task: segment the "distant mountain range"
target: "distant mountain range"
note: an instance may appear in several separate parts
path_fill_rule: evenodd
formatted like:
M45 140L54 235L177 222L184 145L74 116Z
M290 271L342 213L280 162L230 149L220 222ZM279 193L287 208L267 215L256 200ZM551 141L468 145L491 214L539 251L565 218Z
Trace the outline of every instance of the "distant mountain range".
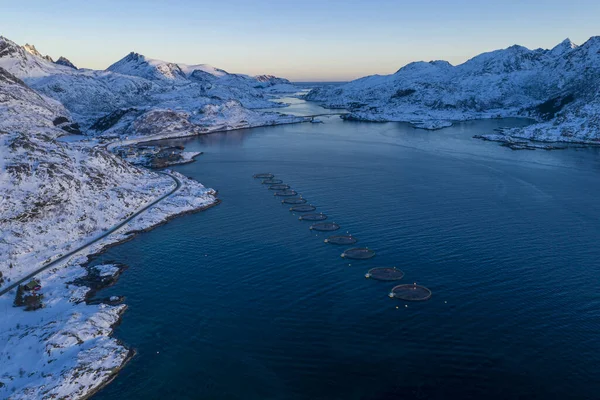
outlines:
M4 37L0 37L0 66L38 92L61 103L67 111L64 117L77 124L82 132L91 135L117 136L121 135L138 136L157 132L144 125L148 113L162 121L161 129L173 136L206 132L215 129L221 130L273 124L289 120L278 115L252 111L259 108L276 107L275 103L269 101L273 93L297 90L288 80L267 75L255 77L230 73L206 64L188 65L155 60L133 52L103 71L76 68L68 59L61 57L55 63L49 56L44 56L32 45L20 46ZM215 118L215 109L228 118Z
M598 142L600 138L600 37L592 37L579 47L567 39L550 50L539 49L531 50L517 45L504 49L481 54L460 65L454 66L445 61L417 62L409 64L391 75L381 76L377 75L365 77L340 86L324 86L314 89L306 96L307 100L317 101L328 107L349 109L350 113L346 118L373 121L411 121L415 126L433 129L444 127L455 121L484 118L517 117L527 117L535 119L538 123L527 127L506 131L505 135L548 141Z

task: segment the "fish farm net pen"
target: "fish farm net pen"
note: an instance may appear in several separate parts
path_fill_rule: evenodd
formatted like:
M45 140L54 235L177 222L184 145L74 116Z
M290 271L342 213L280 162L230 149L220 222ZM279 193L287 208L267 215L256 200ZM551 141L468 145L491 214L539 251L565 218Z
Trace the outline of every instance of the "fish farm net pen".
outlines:
M278 191L274 193L274 196L287 197L296 196L298 193L292 190L285 190L281 191Z
M359 240L357 239L351 235L340 235L336 236L331 236L323 241L326 243L338 245L348 245L356 243Z
M270 185L277 184L282 184L283 182L283 180L277 179L267 179L262 181L262 184L266 184Z
M273 184L275 185L271 185L267 188L270 190L277 190L277 191L289 189L290 187L289 185L285 184Z
M326 218L328 217L324 214L320 213L321 214L309 214L303 215L299 217L299 220L310 221L320 221L328 219Z
M307 202L307 200L301 197L299 198L289 198L282 200L282 203L285 204L303 204Z
M373 268L368 271L365 275L366 278L369 278L382 281L392 281L401 280L404 276L404 272L394 267L376 267L378 268Z
M298 205L290 208L289 211L294 212L308 212L316 210L316 207L315 207L311 205Z
M274 178L274 175L270 173L259 173L253 175L253 178L258 179L270 179Z
M375 256L375 251L372 250L367 248L353 248L345 251L341 254L342 259L343 258L347 258L351 259L362 260L369 259Z
M424 301L430 299L432 295L432 291L425 287L415 284L405 284L403 285L399 285L394 287L389 294L389 297L403 300L408 301Z
M318 224L314 224L309 227L310 230L319 231L335 231L341 228L340 227L339 225L335 223L316 223Z

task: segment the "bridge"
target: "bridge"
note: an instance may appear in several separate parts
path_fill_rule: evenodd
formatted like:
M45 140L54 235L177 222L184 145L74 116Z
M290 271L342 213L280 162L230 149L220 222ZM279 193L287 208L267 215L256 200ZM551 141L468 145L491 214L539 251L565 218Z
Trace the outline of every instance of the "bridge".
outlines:
M294 116L306 118L310 118L310 121L313 122L314 120L314 118L328 116L333 116L338 115L340 116L349 114L349 112L339 112L337 113L325 113L310 115L293 115ZM291 115L293 114L285 114L287 115Z

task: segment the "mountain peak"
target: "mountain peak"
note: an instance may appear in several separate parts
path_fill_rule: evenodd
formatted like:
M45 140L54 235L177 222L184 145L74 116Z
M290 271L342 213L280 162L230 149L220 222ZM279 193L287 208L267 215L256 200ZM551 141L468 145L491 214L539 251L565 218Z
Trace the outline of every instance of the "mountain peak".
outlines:
M530 50L526 47L516 44L513 45L508 47L506 50L509 50L517 52L529 52Z
M37 56L42 57L42 54L36 49L34 45L29 45L31 44L26 43L23 47L26 51L33 55Z
M56 59L55 64L66 66L74 69L78 69L77 68L71 61L66 58L62 56L57 60Z
M129 54L122 59L122 60L133 61L145 60L145 56L136 52L135 52L131 51L133 52L127 53Z
M415 73L418 71L423 73L427 73L429 72L434 73L441 69L448 68L452 68L452 66L449 62L442 60L433 60L428 62L422 61L412 62L402 67L394 73L396 74L401 73Z
M577 48L578 46L572 42L569 38L566 38L566 39L552 49L551 52L553 54L561 54L567 51Z
M53 62L52 58L49 56L45 56L40 53L35 47L34 45L30 45L28 43L23 46L22 47L29 53L35 56L45 59L46 61Z
M136 52L130 52L127 56L108 67L107 71L117 72L124 75L137 76L152 80L161 79L173 80L186 79L185 74L177 64L167 62L148 58Z

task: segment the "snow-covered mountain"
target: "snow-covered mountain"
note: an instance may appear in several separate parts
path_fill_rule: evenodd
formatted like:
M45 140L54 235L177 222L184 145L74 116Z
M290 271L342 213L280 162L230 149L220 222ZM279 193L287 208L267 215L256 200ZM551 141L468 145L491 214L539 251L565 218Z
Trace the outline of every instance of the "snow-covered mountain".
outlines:
M409 64L391 75L365 77L340 86L326 86L315 89L306 96L307 100L318 101L331 108L347 108L351 113L345 118L378 121L407 121L419 126L434 128L446 126L452 121L482 118L517 116L535 118L539 123L526 128L512 130L509 134L534 139L576 141L597 141L600 137L599 123L600 109L596 106L600 101L600 37L593 37L581 46L577 46L567 39L550 50L539 49L531 50L521 46L512 46L506 49L481 54L460 65L454 66L445 61L417 62Z
M55 62L55 64L66 66L75 69L77 69L77 67L68 59L62 56L60 57Z
M34 45L26 44L23 47L23 49L33 55L44 59L50 62L54 62L53 61L51 57L46 55L47 56L42 55L35 47Z
M133 52L103 71L76 68L69 62L62 58L56 63L43 56L32 46L26 48L0 36L0 66L23 81L38 92L61 103L68 111L72 120L78 124L83 132L90 135L103 135L112 137L116 135L143 136L143 131L148 131L141 122L147 120L145 113L163 113L165 122L177 113L177 126L168 129L178 136L186 134L180 128L184 125L190 128L189 134L207 132L219 129L229 129L301 121L274 113L266 113L252 110L262 108L271 108L277 105L270 101L272 91L296 90L287 80L270 76L251 77L246 75L232 74L205 64L194 65L178 64L148 58ZM211 121L202 118L206 106L234 108L238 111L229 115L239 119ZM122 115L128 116L121 121ZM181 125L181 117L185 123Z

